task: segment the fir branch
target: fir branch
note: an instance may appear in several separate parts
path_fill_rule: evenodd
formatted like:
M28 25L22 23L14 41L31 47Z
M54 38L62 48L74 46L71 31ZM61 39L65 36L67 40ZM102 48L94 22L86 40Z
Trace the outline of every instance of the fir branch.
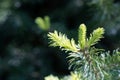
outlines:
M76 72L71 72L71 80L81 80L81 75Z
M54 33L49 32L48 36L51 41L50 44L51 42L50 46L55 46L53 47L60 46L58 47L62 48L62 50L70 51L75 52L79 51L78 50L76 47L75 40L73 39L69 40L66 35L61 33L60 31L59 33L56 31L54 31Z
M79 27L78 36L78 42L82 50L85 46L86 44L86 25L85 24L81 24Z
M45 16L44 19L46 27L46 29L49 29L51 24L50 23L50 18L47 16Z
M38 26L40 29L44 30L48 30L50 27L50 18L47 16L43 17L45 18L37 17L35 21L35 22Z
M55 76L51 75L50 75L46 77L45 76L45 80L59 80L59 78Z
M117 49L113 51L112 56L110 52L111 51L108 51L104 53L102 53L100 57L102 64L103 62L102 66L102 70L104 70L105 74L104 72L105 78L105 80L114 80L112 79L119 80L120 79L119 74L120 74L119 69L120 71L120 53L118 49Z
M87 46L89 47L95 45L99 40L100 42L100 38L103 38L104 30L103 28L98 28L91 33L93 34L90 34L90 36L87 42Z
M44 20L40 17L36 18L35 22L38 26L40 28L44 30L46 30L46 28Z
M120 52L117 50L116 49L113 53L113 55L109 55L111 54L108 52L105 53L103 49L98 49L93 46L94 45L102 38L103 38L104 30L103 28L98 28L91 33L89 38L86 41L86 26L83 24L81 24L79 28L78 39L78 45L81 47L77 47L75 43L74 39L69 40L66 35L56 31L54 31L54 33L49 32L48 36L51 41L51 43L50 45L55 47L58 46L62 48L62 50L71 51L71 52L67 58L69 58L69 68L73 68L72 69L80 74L81 74L79 78L79 75L75 75L71 74L71 79L67 79L70 80L78 80L76 79L81 80L79 79L86 80L111 80L115 79L118 80L118 70L120 70ZM115 73L115 75L112 74Z

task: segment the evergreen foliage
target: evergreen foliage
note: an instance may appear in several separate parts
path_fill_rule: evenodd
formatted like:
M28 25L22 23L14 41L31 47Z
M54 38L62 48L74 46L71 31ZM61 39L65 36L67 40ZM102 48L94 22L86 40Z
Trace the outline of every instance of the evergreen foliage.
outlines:
M47 16L43 17L45 18L37 17L35 21L38 26L40 27L40 29L44 30L48 30L50 27L50 18Z
M103 38L104 30L103 28L97 28L97 29L93 31L90 35L89 39L88 40L88 47L92 46L97 43L100 39L101 38Z
M56 77L52 75L51 75L47 77L45 77L45 80L59 80L58 77Z
M86 26L83 24L81 24L79 28L78 38L79 40L78 41L81 48L81 49L85 48L86 44Z
M69 40L65 34L59 33L56 31L53 32L55 33L51 33L51 31L48 35L49 39L53 40L50 42L52 44L49 46L55 46L53 47L60 46L58 47L62 48L62 50L70 51L74 52L78 52L77 51L76 45L74 39ZM61 43L61 41L62 41L62 42Z
M90 47L85 47L88 46L89 35L86 39L84 47L80 47L79 39L77 33L77 28L79 24L85 22L87 26L87 36L93 29L97 29L95 28L100 25L104 27L105 31L105 38L96 46L102 47L106 49L111 51L116 48L120 48L120 0L0 0L0 80L43 80L45 76L51 74L60 76L62 75L66 75L70 74L68 68L67 70L68 64L66 64L66 59L64 59L64 57L69 54L55 54L58 53L64 53L64 51L60 52L56 49L48 47L48 42L47 37L46 35L48 31L51 31L56 30L62 32L61 34L64 35L63 33L67 33L66 37L74 38L75 46L78 50L69 51L64 50L68 53L76 53L85 49L86 51L88 48L92 51L90 52L96 54L97 56L97 52L100 56L99 50L102 50L100 49L96 49L93 43ZM118 76L116 75L120 72L116 72L115 68L120 68L112 65L119 64L118 58L114 59L112 59L111 55L109 55L108 60L106 58L105 61L107 64L108 69L106 69L107 73L109 72L112 73L108 75L114 75L114 78L111 78L113 80L119 80ZM107 54L112 54L115 53L116 55L116 50L112 52L105 52L105 55L101 55L102 57L104 56L107 58ZM71 65L72 68L77 66L78 68L81 64L81 62L79 66L79 55L78 58L76 58L72 59L78 61L77 65L76 66L72 65ZM62 79L64 80L70 80L72 74L69 76L67 76ZM35 20L39 18L43 20L37 23ZM47 15L50 17L46 18L45 19L45 15ZM76 75L76 71L72 73ZM106 75L109 79L110 80L110 78L111 77ZM69 39L70 43L71 45L71 39ZM110 56L111 60L109 62L109 58ZM76 55L72 55L73 57L78 54L74 54ZM42 22L43 26L41 26L41 22ZM65 47L61 47L62 50ZM71 63L72 64L72 61L70 57ZM60 63L58 64L56 66L56 63ZM94 53L95 49L96 53ZM115 64L111 64L112 63L116 63ZM50 24L48 23L51 22ZM50 27L47 26L49 25ZM78 37L78 42L77 40ZM108 66L109 63L110 65ZM108 70L111 69L110 71Z
M73 74L71 75L72 79L67 79L70 80L102 80L114 80L112 79L118 80L120 77L117 75L119 75L120 65L120 53L117 48L117 50L113 51L112 55L110 55L110 52L105 52L104 49L98 49L93 46L94 45L99 42L102 37L103 39L104 29L105 28L98 28L96 29L91 33L89 38L86 38L86 26L83 24L81 24L78 31L78 45L76 45L74 39L69 40L66 36L66 35L61 33L61 32L54 31L54 33L50 32L49 34L48 32L48 36L50 40L50 46L54 46L54 47L58 46L63 49L61 50L69 51L69 55L68 58L70 59L69 62L69 66L70 70L72 67L74 71L72 72L76 72L76 75ZM80 75L82 76L78 77ZM77 78L76 77L77 75Z

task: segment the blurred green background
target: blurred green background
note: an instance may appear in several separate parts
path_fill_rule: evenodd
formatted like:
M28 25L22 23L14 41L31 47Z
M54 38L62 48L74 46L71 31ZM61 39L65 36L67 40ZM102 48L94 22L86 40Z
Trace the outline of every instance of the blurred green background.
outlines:
M75 38L77 41L77 30L79 26L81 23L85 23L88 29L88 35L94 29L98 27L104 27L105 29L105 38L101 41L99 45L96 45L96 47L103 48L112 51L113 49L120 48L120 1L118 0L0 0L0 80L43 80L46 75L52 74L60 76L68 75L70 71L69 69L68 71L68 63L66 58L67 54L63 54L64 52L65 51L61 51L57 48L53 48L49 47L47 36L48 31L43 30L39 28L35 21L36 18L39 17L49 16L51 21L50 31L57 30L68 35L70 39L71 37Z

